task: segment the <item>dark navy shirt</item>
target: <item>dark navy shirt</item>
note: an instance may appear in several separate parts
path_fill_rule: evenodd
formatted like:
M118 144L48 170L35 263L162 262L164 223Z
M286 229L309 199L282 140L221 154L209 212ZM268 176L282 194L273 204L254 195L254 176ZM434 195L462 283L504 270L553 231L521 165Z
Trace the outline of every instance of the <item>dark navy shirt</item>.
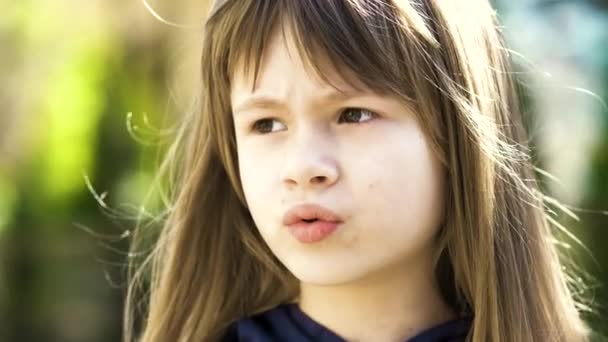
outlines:
M253 316L238 320L231 325L222 342L321 342L345 342L345 340L329 329L314 320L305 313L294 303L279 305L272 309ZM424 331L404 342L459 342L464 341L470 328L471 319L461 318L445 322Z

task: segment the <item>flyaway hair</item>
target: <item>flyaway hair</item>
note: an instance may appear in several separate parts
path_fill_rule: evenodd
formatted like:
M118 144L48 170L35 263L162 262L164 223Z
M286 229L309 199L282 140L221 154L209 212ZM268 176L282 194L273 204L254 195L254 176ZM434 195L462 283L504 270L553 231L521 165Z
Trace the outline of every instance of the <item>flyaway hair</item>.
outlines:
M486 0L415 0L228 0L215 3L205 24L201 62L201 92L197 110L185 116L163 169L171 184L167 215L150 255L133 266L125 320L127 342L135 339L147 342L182 341L218 341L231 321L295 300L298 295L298 281L274 256L261 238L247 209L240 181L230 100L231 78L239 68L256 75L272 31L293 32L298 53L307 63L308 69L323 78L322 61L329 61L353 86L364 85L379 92L394 94L411 103L435 151L447 170L445 218L437 239L436 274L444 299L456 312L474 316L469 338L474 342L586 341L587 329L579 315L580 310L554 240L558 227L546 212L547 202L536 181L509 60L494 10ZM140 334L133 331L140 302L144 319ZM133 244L134 253L146 245Z

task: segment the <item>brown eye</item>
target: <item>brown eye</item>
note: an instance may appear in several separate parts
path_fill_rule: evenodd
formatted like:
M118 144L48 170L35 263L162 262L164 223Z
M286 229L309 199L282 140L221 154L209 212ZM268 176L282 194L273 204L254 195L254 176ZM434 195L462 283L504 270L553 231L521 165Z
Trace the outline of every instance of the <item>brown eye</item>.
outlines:
M371 111L365 109L359 108L347 108L342 111L339 122L353 123L357 124L364 123L374 118L377 114Z
M253 124L252 130L258 133L263 134L267 134L273 132L274 123L279 121L276 120L278 119L268 118L264 118L266 119L261 119L257 121Z

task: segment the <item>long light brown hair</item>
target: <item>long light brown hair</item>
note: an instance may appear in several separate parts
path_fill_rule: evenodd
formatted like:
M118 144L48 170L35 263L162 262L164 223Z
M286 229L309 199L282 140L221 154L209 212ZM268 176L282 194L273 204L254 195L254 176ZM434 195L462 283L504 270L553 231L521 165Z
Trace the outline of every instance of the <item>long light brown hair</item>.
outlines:
M269 34L279 27L293 31L298 51L312 71L324 78L317 59L321 53L347 78L352 75L372 89L391 93L413 103L425 131L447 171L445 219L437 238L436 273L444 299L456 311L474 317L469 336L471 341L584 341L588 334L553 237L558 226L546 212L548 198L538 189L509 60L494 12L486 0L452 0L229 0L216 2L205 24L201 63L202 89L197 110L184 117L181 128L161 170L171 180L167 214L151 253L141 262L134 262L127 301L125 339L152 342L179 341L217 341L232 321L297 299L299 282L274 256L261 238L249 213L240 182L229 94L232 74L240 65L257 74ZM144 315L141 329L134 329L137 313ZM146 243L133 243L133 252L139 252ZM138 236L147 236L143 224Z

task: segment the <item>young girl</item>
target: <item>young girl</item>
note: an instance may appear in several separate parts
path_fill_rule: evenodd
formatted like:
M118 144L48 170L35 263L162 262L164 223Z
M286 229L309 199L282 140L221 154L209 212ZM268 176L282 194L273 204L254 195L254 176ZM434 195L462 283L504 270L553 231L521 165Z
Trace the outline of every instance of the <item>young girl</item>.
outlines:
M507 341L584 341L588 336L560 264L542 194L538 189L528 153L507 53L497 28L495 13L485 0L227 0L215 2L205 26L202 60L203 91L199 111L185 118L175 145L167 160L175 183L166 221L151 254L133 275L128 298L125 339L149 342L182 341ZM137 290L145 286L147 297L141 336L134 336Z

